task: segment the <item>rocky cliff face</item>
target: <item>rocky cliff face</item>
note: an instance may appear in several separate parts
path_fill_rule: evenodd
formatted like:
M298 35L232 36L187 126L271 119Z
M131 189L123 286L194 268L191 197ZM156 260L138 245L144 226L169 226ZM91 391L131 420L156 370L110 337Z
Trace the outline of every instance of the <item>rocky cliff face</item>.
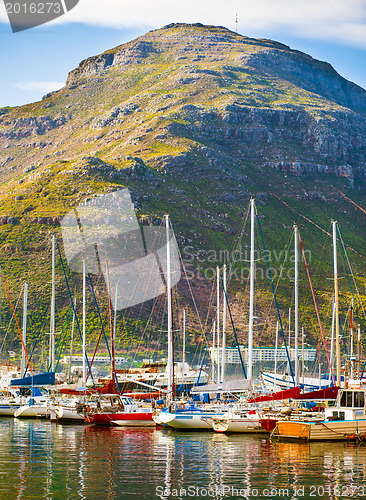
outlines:
M366 174L366 92L337 74L329 64L315 60L307 55L271 40L256 40L231 32L224 28L176 24L153 31L133 41L81 62L78 68L70 72L66 88L45 97L42 102L14 110L6 109L0 118L0 164L4 165L3 174L20 171L17 157L22 156L23 168L36 163L49 164L66 150L68 158L76 160L85 154L85 149L95 150L102 159L112 163L121 155L132 154L152 167L177 164L176 158L207 147L224 167L228 156L245 169L248 164L268 165L269 172L275 169L297 175L325 175L346 177L354 188L364 185ZM286 169L285 165L303 165Z

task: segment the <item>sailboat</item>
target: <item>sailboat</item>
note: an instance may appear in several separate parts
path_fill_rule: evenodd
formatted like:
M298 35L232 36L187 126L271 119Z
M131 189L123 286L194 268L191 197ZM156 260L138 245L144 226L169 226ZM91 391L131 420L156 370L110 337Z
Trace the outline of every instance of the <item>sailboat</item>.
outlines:
M339 390L337 400L335 406L325 408L323 420L316 422L308 422L296 421L288 422L279 420L271 435L280 439L293 439L310 441L339 440L352 440L361 441L366 439L366 390L364 381L361 379L351 382L357 386L343 388ZM341 378L340 334L339 323L338 298L339 294L338 289L337 241L337 223L333 220L332 225L333 247L334 281L335 313L336 337L336 380L340 382Z
M153 412L152 408L144 408L138 407L132 398L121 395L108 396L112 404L104 408L99 400L101 406L87 414L86 419L89 423L99 424L132 425L156 425L153 421ZM175 396L174 373L173 337L172 324L172 311L171 288L171 246L169 223L169 215L165 214L166 241L166 282L168 315L168 352L167 375L167 389L163 391L168 401L174 400Z
M323 389L334 386L334 382L331 379L330 374L321 374L320 372L318 377L309 376L304 374L304 364L301 380L299 374L299 349L298 342L299 338L298 307L298 240L300 239L297 226L295 224L294 229L294 251L295 261L294 265L295 283L295 329L294 333L295 345L294 359L295 365L295 375L282 374L278 374L276 369L275 373L265 372L260 373L264 384L269 390L273 390L274 387L283 390L288 389L294 386L300 386L304 392L308 392ZM302 343L301 356L304 360L304 338L302 333ZM317 308L315 303L320 329L323 335L322 328ZM313 292L310 276L304 254L305 262L312 291ZM276 358L275 363L277 362L277 325L276 332ZM287 361L291 372L290 360ZM289 313L289 326L290 324L290 308ZM316 297L313 294L314 302ZM289 335L290 333L290 325L289 327ZM332 371L331 366L329 371ZM319 358L320 360L320 351Z
M23 331L21 338L23 347L22 356L22 366L21 368L22 378L11 380L11 387L22 388L29 388L31 394L27 401L18 408L14 413L14 417L19 418L31 418L38 417L49 418L53 416L52 409L54 405L54 401L43 387L55 385L54 339L55 333L55 237L53 234L52 243L52 283L51 306L50 329L50 365L51 371L34 375L28 356L26 348L27 314L27 308L28 286L26 282L24 292L23 325ZM26 360L31 374L32 375L26 376Z

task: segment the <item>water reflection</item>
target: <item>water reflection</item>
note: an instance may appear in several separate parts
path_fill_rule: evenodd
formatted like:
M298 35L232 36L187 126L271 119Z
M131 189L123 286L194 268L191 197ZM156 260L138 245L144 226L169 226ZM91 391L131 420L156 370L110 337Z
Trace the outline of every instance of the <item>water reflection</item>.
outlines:
M15 419L0 419L0 500L19 499L121 500L133 498L139 499L208 498L222 499L237 498L297 499L324 498L352 499L364 497L361 486L365 484L366 462L366 447L339 443L273 443L258 436L226 435L211 433L178 432L169 430L108 428L89 426L60 425L41 421L19 421Z

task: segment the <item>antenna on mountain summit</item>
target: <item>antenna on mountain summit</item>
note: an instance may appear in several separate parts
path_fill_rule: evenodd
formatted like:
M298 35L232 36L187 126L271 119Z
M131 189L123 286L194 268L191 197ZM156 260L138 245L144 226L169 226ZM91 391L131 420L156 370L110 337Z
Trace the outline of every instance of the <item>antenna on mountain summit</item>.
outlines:
M235 25L236 27L236 34L238 31L238 14L236 13Z

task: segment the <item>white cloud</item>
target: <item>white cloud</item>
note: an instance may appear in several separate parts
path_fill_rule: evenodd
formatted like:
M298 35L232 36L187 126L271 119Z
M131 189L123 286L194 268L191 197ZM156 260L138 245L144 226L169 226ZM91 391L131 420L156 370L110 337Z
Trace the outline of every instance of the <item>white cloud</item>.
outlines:
M30 81L28 82L19 82L15 83L15 87L22 90L29 91L34 91L39 92L46 93L57 90L65 86L65 82L45 81Z
M301 37L335 41L346 44L366 46L366 0L224 0L154 0L81 0L70 12L54 21L54 23L66 23L75 22L98 26L121 28L131 27L158 28L172 22L200 22L204 24L222 25L235 30L235 15L238 14L240 32L246 34L254 32L265 35L265 31L282 32ZM0 20L7 20L4 5L0 3Z

